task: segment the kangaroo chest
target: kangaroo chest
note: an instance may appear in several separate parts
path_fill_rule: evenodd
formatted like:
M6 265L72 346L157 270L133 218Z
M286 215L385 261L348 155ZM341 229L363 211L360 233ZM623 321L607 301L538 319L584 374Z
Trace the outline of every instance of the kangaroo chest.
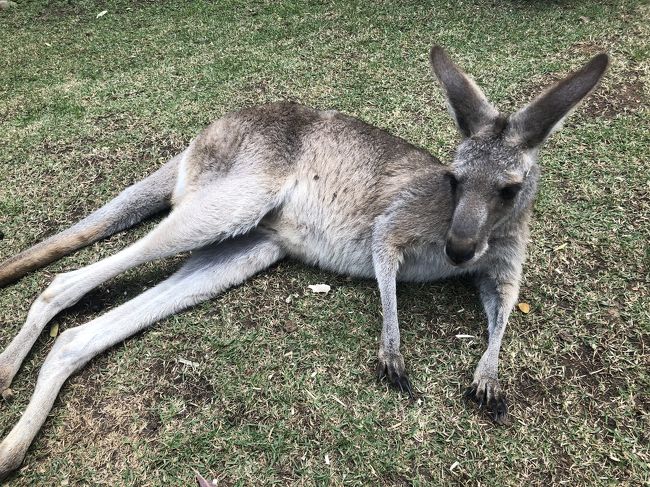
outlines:
M353 223L342 221L335 218L328 218L324 221L316 222L304 217L304 213L294 214L292 208L286 208L283 213L274 217L272 221L264 221L262 225L271 229L275 239L279 241L289 256L308 264L341 274L370 279L375 277L372 256L372 224L358 221ZM424 282L449 278L471 272L473 268L462 269L450 264L444 254L444 246L440 243L424 245L408 251L400 267L397 277L399 281L414 282Z

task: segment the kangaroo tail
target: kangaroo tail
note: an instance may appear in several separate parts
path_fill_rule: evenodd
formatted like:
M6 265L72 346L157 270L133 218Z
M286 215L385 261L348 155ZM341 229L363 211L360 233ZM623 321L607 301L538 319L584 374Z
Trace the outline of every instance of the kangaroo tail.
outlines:
M171 207L171 197L176 181L179 163L182 153L169 161L153 174L129 187L108 203L71 227L0 263L0 287L10 284L31 271L42 267L76 250L134 225L153 214Z

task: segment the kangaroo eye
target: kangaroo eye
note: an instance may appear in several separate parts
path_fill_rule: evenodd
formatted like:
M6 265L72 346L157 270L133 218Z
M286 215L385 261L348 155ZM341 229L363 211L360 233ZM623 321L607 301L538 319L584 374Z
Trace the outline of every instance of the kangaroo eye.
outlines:
M514 184L516 185L511 185L503 187L500 191L500 197L504 200L511 200L515 198L519 191L520 191L521 187L519 184Z

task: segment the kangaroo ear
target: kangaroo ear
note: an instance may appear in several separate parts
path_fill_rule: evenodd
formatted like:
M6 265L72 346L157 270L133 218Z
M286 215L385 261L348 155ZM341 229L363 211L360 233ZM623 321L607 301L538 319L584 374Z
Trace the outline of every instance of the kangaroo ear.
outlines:
M433 71L445 92L449 111L463 136L467 137L487 135L497 131L496 126L499 119L499 113L489 102L473 80L457 67L442 48L434 45L430 52L430 62Z
M548 89L519 111L510 116L507 127L504 134L506 142L510 145L526 148L534 148L542 144L551 133L560 128L563 121L578 104L586 96L595 88L608 67L609 59L606 54L599 54L592 59L580 70L571 74Z

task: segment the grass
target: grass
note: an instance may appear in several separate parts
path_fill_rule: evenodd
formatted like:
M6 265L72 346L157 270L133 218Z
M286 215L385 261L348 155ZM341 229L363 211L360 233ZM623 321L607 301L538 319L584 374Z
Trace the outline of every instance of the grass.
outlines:
M217 299L169 319L97 358L68 382L20 471L7 482L13 485L192 485L193 469L226 485L641 485L650 482L648 368L650 233L648 4L628 0L604 2L313 2L23 1L15 8L0 12L0 231L0 256L7 257L80 218L181 150L200 129L224 112L284 98L351 113L422 146L446 161L458 139L425 60L432 41L443 44L504 111L521 106L544 85L605 49L614 59L604 84L549 143L542 154L543 181L536 207L521 299L531 304L530 314L513 313L501 355L501 380L511 404L512 425L500 428L460 397L486 344L484 318L473 288L462 282L401 286L399 296L404 356L423 401L412 404L372 378L380 317L378 292L372 282L352 281L286 261ZM0 346L6 345L24 320L30 304L55 273L85 265L124 247L152 226L151 221L135 231L98 243L0 291ZM109 282L53 321L64 329L83 323L161 280L178 266L179 258L134 270ZM44 333L14 382L15 400L0 404L0 433L7 434L29 400L38 369L54 340ZM325 297L308 294L307 284L329 282L334 291ZM478 336L472 340L454 339L459 332ZM201 364L197 368L182 364L180 358Z

